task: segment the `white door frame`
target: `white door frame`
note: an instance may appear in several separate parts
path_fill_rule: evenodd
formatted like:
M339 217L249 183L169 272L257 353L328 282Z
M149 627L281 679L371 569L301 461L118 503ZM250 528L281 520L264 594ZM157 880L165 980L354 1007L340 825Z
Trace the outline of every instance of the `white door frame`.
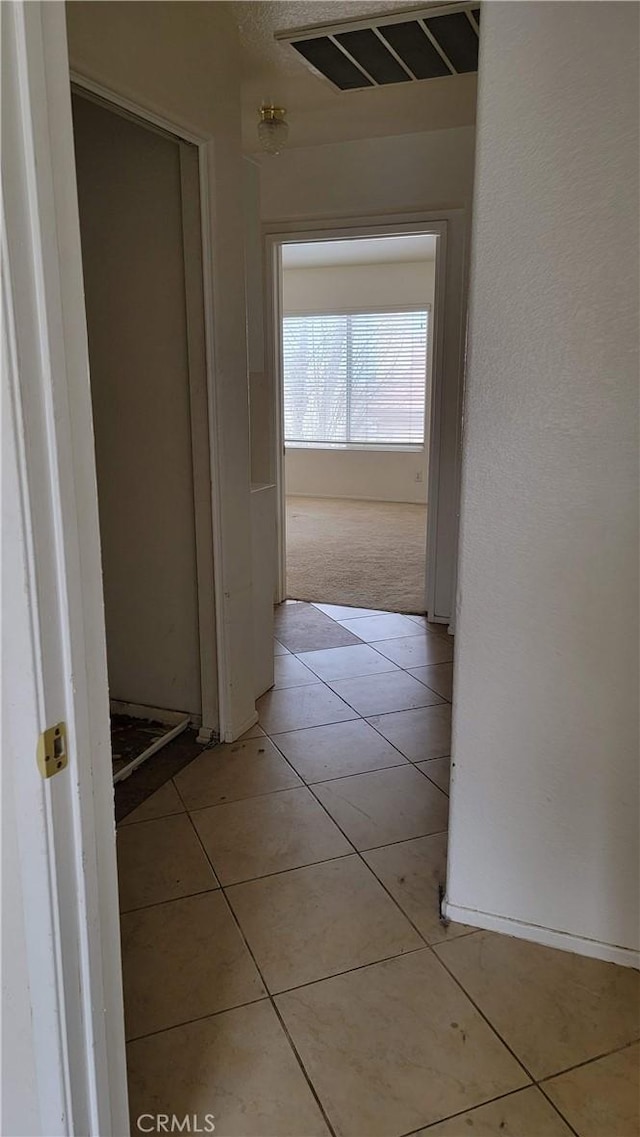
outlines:
M193 479L200 664L201 720L198 741L209 742L217 736L224 737L226 728L226 661L220 566L222 562L219 488L221 484L218 467L220 448L217 442L215 405L216 391L213 363L213 329L211 296L212 254L208 207L211 140L137 104L75 71L70 71L72 89L111 111L171 137L179 143L182 198L192 464ZM197 211L190 194L183 191L195 172L199 182L200 202ZM192 170L194 147L197 158L197 172ZM204 303L203 310L199 302L202 290Z
M274 390L275 412L275 475L277 506L278 557L277 574L277 600L286 599L286 527L284 419L282 355L282 247L287 244L398 235L438 235L431 341L431 402L429 418L429 467L427 496L426 581L425 610L434 621L443 620L436 613L435 592L437 548L437 508L441 453L442 395L444 376L444 307L446 292L447 233L451 210L428 213L305 221L280 222L263 226L265 262L266 353Z
M18 861L6 867L15 897L15 919L23 928L22 991L14 990L4 1009L8 1045L31 1059L29 1082L2 1088L19 1116L22 1097L40 1136L125 1134L129 1132L105 639L96 482L64 5L19 1L2 7L3 155L3 290L9 366L3 374L3 433L11 452L10 477L19 489L8 502L11 548L3 551L3 566L21 563L3 603L6 696L2 725L10 744L3 751L3 773L14 791L2 808L16 821ZM39 732L61 721L66 722L68 765L53 777L43 780L35 762Z

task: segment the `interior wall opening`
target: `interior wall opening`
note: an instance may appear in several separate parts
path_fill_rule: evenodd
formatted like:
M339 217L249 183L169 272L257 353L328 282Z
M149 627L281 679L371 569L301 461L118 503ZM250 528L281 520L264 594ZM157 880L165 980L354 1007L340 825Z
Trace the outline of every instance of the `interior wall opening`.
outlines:
M433 324L438 236L432 233L286 242L281 249L281 417L284 454L281 491L284 499L287 598L340 607L419 614L426 613L427 520L433 356Z
M197 148L77 89L72 99L98 489L112 737L112 757L117 813L129 810L200 751L216 728L217 694L214 682L203 687L200 586L203 564L211 562L210 525L196 495L204 477L208 486L208 456L197 446L192 427L195 414L207 414ZM211 664L211 643L204 647Z

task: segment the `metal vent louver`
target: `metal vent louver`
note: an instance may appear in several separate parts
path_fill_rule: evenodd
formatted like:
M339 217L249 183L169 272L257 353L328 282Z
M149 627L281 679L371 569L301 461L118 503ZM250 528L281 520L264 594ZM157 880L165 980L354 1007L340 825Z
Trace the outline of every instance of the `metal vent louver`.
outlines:
M480 10L477 3L453 4L386 16L277 34L276 39L289 43L313 69L341 91L353 90L477 71Z

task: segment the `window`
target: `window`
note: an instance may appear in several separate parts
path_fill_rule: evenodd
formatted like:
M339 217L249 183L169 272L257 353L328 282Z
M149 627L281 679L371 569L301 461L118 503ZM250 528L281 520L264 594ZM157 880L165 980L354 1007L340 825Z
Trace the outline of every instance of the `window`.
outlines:
M284 405L285 443L302 445L423 446L424 436L428 310L422 310L285 316L283 320Z

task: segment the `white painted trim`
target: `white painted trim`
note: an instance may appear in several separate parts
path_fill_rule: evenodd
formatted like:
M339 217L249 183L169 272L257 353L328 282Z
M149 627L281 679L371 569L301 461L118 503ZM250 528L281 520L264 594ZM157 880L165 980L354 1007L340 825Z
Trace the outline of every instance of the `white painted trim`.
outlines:
M429 472L427 490L428 510L427 527L425 612L435 621L436 564L437 560L438 485L441 456L441 411L444 376L444 303L446 292L447 237L448 221L464 212L459 209L380 216L318 219L263 223L265 304L265 344L267 367L271 376L275 407L275 468L277 529L278 535L277 601L286 599L286 530L284 416L282 370L282 246L293 243L401 235L432 234L437 236L435 279L436 283L431 324L431 404L429 416Z
M511 936L572 953L614 963L625 967L640 968L640 951L609 944L556 930L542 927L517 920L464 907L445 901L444 912L447 919L481 929Z
M209 416L208 406L204 290L202 255L203 237L202 233L198 150L193 144L179 141L186 323L187 334L191 456L192 464L198 620L202 734L209 737L219 729L218 706L215 574L213 548L213 529Z
M171 741L186 730L190 723L190 718L185 718L152 743L113 776L113 783L115 784L126 779L141 765Z
M277 534L276 603L286 600L286 502L284 469L285 451L284 428L284 407L282 375L282 343L283 287L282 244L277 240L267 236L267 250L263 259L265 275L265 352L266 364L270 372L275 415L274 432L274 481L276 489L276 526Z
M25 596L32 622L31 663L37 696L35 715L20 707L21 745L15 762L15 808L20 821L21 857L12 870L19 878L24 904L34 1048L41 1059L36 1086L42 1135L129 1133L112 784L111 780L106 658L95 467L64 5L17 2L3 8L3 118L4 280L15 320L16 340L12 429L19 460L20 505L26 565ZM60 720L67 722L68 768L46 782L39 781L33 756L39 731Z
M95 95L98 101L113 104L136 120L140 119L166 133L198 146L209 141L208 136L194 129L183 121L176 119L169 119L160 111L149 104L142 105L138 101L97 82L75 70L69 69L69 77L72 85L82 88L84 92Z
M243 735L246 731L250 729L258 723L258 713L256 710L253 714L249 715L243 723L238 727L235 730L231 729L224 734L220 736L223 741L227 743L234 742Z
M155 108L140 103L75 71L70 71L73 86L123 114L197 147L199 176L206 373L211 506L211 537L213 548L213 595L214 613L211 612L211 598L206 592L203 598L205 611L201 611L200 590L198 588L198 606L201 635L201 680L203 688L203 713L212 714L212 708L204 697L204 690L210 684L212 675L211 644L203 650L202 635L210 640L215 636L217 663L217 732L213 723L204 723L208 741L218 732L221 737L232 727L229 721L229 670L224 613L224 593L222 545L222 447L220 434L215 365L215 331L213 321L213 248L210 209L210 187L214 179L214 145L212 139L179 120L169 119ZM201 542L201 561L199 568L204 570L204 555ZM199 470L205 454L199 452L198 464Z
M354 501L371 502L379 504L381 500L379 496L373 497L362 494L349 493L348 497L344 496L337 497L333 494L314 493L314 494L296 492L286 495L290 498L302 497L320 501ZM427 508L426 502L407 502L406 499L399 499L385 498L382 504L389 505L395 504L420 506Z
M429 432L429 469L427 479L427 555L425 585L425 610L430 621L436 621L436 567L438 551L439 494L440 482L443 389L444 383L444 299L446 294L447 230L446 220L440 232L436 250L434 305L432 324L430 365L431 369L431 398ZM454 581L452 581L452 611L454 604Z

